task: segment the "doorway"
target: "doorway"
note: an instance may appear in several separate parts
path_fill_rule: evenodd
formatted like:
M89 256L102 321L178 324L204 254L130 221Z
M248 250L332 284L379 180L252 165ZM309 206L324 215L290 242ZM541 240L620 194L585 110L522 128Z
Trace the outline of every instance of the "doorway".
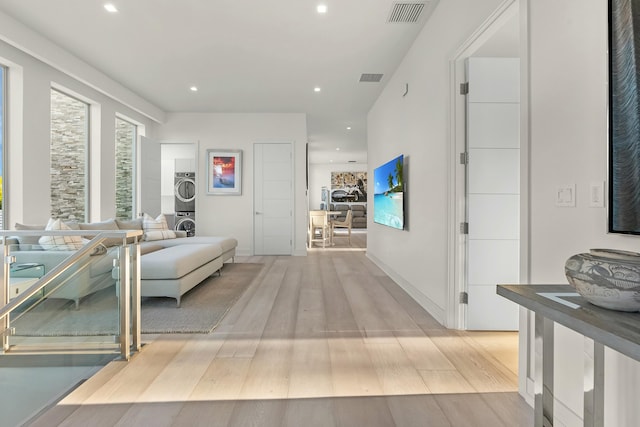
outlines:
M496 283L519 283L520 155L519 118L520 107L519 58L472 57L467 60L467 81L470 89L466 95L467 148L466 171L466 205L468 230L466 236L466 285L467 299L466 330L518 330L518 306L496 294Z
M189 210L189 219L194 222L194 227L184 231L195 231L195 211L198 183L196 178L199 172L197 159L198 143L186 142L174 142L158 141L145 137L141 137L139 158L140 182L138 209L139 216L145 213L155 216L161 213L165 215L170 228L174 228L177 223L177 210L184 208ZM176 177L181 174L189 176L188 181L194 185L187 187L190 196L187 203L182 203L181 198L176 198L176 185L178 181ZM186 177L179 181L187 181ZM184 185L178 188L183 189Z
M254 148L254 255L293 255L293 145L289 143L255 143Z
M519 1L505 1L483 26L459 50L451 61L452 83L452 134L455 141L452 145L452 173L450 181L451 207L454 214L451 224L450 276L447 326L460 329L518 330L518 308L494 294L497 283L518 283L521 277L520 266L520 194L522 172L520 168L520 119L519 94L521 89L519 66L520 44ZM509 78L512 84L504 85Z

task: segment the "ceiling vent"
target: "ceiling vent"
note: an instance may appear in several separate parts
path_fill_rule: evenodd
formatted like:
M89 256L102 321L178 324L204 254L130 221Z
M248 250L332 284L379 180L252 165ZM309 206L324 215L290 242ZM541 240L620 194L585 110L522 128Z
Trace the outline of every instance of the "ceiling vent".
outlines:
M383 74L363 73L360 77L360 82L373 82L378 83L382 80Z
M417 23L425 7L425 2L397 2L393 4L387 23Z

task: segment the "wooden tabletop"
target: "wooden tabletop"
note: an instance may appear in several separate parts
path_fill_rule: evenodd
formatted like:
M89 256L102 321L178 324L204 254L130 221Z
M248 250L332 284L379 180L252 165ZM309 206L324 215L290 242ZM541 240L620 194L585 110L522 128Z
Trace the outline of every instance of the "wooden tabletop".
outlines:
M606 309L593 305L577 294L574 288L568 285L498 285L497 290L498 294L557 323L561 324L634 359L640 362L640 313L630 313Z

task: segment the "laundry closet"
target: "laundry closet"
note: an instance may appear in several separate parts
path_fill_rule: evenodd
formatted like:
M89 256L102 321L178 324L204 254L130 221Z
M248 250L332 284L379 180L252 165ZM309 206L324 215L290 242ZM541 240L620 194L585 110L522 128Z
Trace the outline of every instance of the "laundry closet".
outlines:
M169 226L176 230L186 231L188 236L194 236L196 231L196 203L197 187L195 145L186 143L161 143L161 150L162 178L161 189L162 213L166 215Z

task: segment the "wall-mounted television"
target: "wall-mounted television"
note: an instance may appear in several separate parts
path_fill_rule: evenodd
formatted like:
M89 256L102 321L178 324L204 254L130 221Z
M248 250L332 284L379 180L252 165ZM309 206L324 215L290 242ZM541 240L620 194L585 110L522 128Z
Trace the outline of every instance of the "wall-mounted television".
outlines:
M640 0L609 0L609 154L608 177L609 188L608 219L608 230L613 233L640 234L640 80L638 65L640 58L640 42L637 37L640 32Z
M394 228L399 229L404 229L405 220L404 215L404 193L405 183L403 174L404 164L404 156L401 155L374 169L374 195L373 206L374 222Z

